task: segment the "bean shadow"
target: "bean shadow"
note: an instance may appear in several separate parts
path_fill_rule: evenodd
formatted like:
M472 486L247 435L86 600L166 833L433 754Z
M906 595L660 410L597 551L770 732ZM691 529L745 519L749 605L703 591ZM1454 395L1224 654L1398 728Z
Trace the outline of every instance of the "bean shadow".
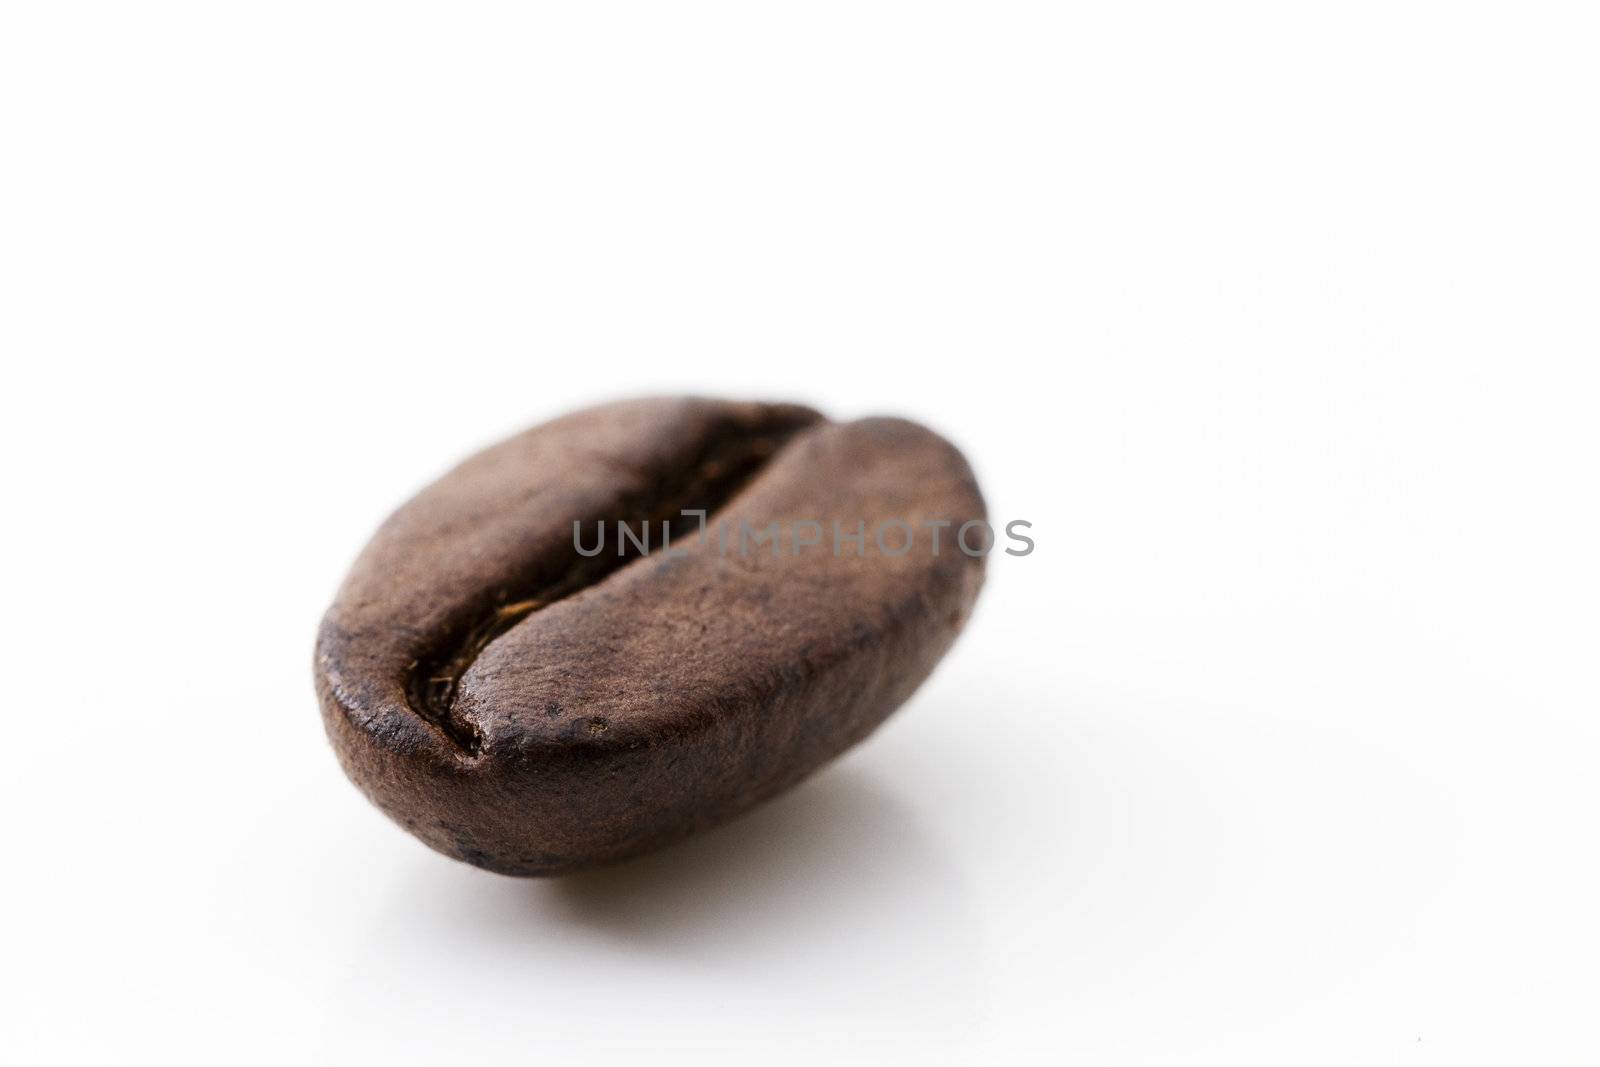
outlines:
M882 923L885 910L897 915L920 906L961 907L967 902L958 872L946 862L914 813L863 772L839 766L824 772L799 789L727 825L656 854L616 866L532 886L530 905L542 919L580 925L598 935L624 940L642 950L706 950L718 943L748 951L754 941L779 944L794 938L831 937L860 923Z

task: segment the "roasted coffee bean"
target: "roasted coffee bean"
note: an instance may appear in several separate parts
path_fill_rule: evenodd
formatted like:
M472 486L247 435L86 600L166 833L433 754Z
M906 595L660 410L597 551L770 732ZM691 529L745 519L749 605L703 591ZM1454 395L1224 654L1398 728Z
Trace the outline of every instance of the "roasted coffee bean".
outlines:
M920 685L959 631L981 586L984 561L957 548L954 532L986 513L972 473L958 450L924 427L890 417L835 424L803 406L653 398L588 409L529 430L469 458L392 514L361 553L322 623L315 656L316 682L328 734L346 772L382 810L429 845L455 858L513 876L559 873L631 857L717 824L788 788L870 733Z

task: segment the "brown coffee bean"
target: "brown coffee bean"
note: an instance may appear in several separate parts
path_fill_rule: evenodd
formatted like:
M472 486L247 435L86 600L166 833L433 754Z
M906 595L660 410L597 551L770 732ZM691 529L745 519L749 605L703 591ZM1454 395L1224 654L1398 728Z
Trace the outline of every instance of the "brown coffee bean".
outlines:
M916 689L957 635L982 584L983 560L958 549L954 532L986 512L972 473L957 449L915 423L885 417L838 424L800 406L656 398L607 405L559 418L478 453L418 494L385 522L357 560L320 627L315 676L327 731L347 773L381 809L436 850L491 870L517 875L553 874L628 858L720 823L791 786L869 733Z

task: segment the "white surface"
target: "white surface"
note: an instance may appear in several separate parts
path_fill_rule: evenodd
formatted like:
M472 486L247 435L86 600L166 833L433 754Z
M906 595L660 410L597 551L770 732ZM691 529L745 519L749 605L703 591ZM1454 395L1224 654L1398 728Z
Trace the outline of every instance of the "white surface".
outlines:
M1597 72L1592 4L1264 4L84 4L8 3L0 17L0 346L5 352L7 746L3 1057L10 1062L1443 1064L1596 1061L1597 630ZM1034 521L1037 553L996 559L973 625L924 690L874 739L794 794L727 830L619 871L557 884L508 881L439 858L387 823L343 779L322 737L310 681L312 632L345 567L387 510L462 455L526 424L616 394L685 390L809 400L840 416L890 411L929 421L969 451L997 517Z

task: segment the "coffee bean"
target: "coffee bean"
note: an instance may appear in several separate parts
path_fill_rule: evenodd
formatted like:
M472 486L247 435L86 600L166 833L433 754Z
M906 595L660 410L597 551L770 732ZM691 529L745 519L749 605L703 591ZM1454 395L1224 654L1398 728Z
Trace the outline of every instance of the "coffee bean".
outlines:
M326 729L347 773L383 811L444 854L508 875L555 874L635 856L724 821L795 784L871 732L917 688L955 638L981 586L984 561L957 548L953 531L986 515L972 472L958 450L925 428L889 417L836 424L801 406L653 398L596 407L536 427L469 458L392 514L361 553L321 625L314 668Z

